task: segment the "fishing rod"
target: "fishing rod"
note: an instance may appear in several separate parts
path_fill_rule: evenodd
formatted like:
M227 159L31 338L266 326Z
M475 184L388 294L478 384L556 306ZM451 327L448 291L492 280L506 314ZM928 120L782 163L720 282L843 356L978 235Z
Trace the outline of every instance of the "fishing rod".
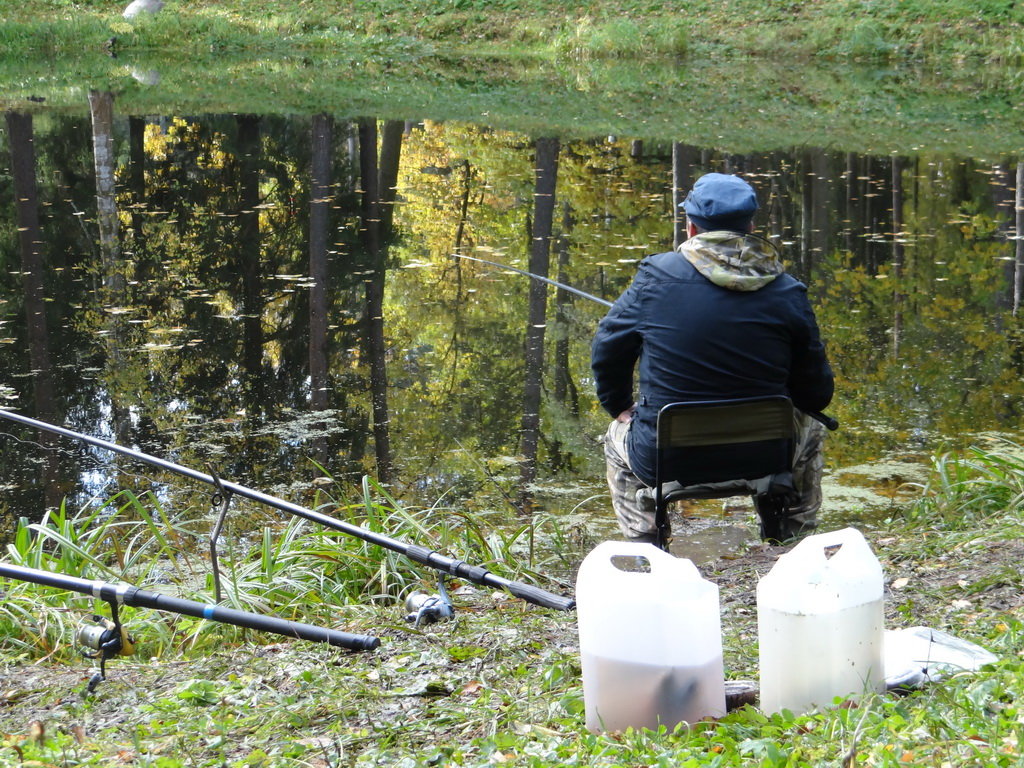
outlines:
M214 486L221 493L227 492L255 501L399 553L413 561L460 579L487 586L506 590L513 595L540 606L567 611L575 608L575 599L558 595L538 587L500 577L481 566L475 566L421 546L408 544L325 514L208 474L107 441L34 419L9 411L0 409L0 417L45 431L78 440Z
M511 266L471 256L456 253L452 255L459 258L483 263L500 269L514 272L540 281L611 308L613 303L601 298L552 279L545 277Z
M76 634L76 641L85 648L92 649L85 656L100 659L100 671L89 681L88 690L93 691L98 683L105 679L107 660L119 655L127 656L134 652L135 640L128 635L119 618L119 605L145 607L219 622L308 641L326 643L335 647L364 651L376 649L381 643L378 637L349 633L211 604L207 604L148 591L124 583L118 584L92 580L0 562L0 577L19 580L79 593L107 602L111 610L111 620L93 615L94 624L81 626Z
M500 269L514 272L543 282L558 288L562 289L610 308L614 303L557 281L512 266L462 254L454 253L454 257L483 263ZM805 411L807 415L818 421L831 431L838 429L839 421L833 417L818 411Z

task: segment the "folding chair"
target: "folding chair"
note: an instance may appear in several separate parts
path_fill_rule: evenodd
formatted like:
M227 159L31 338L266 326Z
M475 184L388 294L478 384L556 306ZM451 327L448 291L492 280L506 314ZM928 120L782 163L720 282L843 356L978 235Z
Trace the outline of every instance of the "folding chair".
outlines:
M668 505L675 500L724 498L741 495L753 496L760 519L761 539L781 541L791 536L787 523L787 509L799 499L791 473L796 443L793 405L785 395L764 397L668 404L660 410L657 425L657 451L654 495L658 546L667 551L670 537Z

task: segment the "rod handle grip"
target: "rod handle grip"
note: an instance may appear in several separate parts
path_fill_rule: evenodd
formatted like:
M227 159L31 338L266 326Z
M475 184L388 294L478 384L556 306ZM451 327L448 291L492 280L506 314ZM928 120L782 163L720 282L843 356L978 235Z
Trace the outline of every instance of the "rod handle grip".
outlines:
M838 429L839 425L839 421L835 418L824 413L816 411L808 411L807 415L820 422L830 431L834 431Z
M558 595L538 587L518 582L510 582L503 585L511 594L537 605L563 611L575 610L576 602L574 598Z

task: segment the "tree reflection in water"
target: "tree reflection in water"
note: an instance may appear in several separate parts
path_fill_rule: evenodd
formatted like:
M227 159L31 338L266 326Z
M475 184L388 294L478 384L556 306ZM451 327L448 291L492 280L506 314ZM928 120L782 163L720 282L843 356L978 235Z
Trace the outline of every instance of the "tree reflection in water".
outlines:
M761 232L782 243L792 271L808 283L838 376L836 413L845 427L831 438L827 458L838 478L843 468L921 455L991 429L1019 434L1024 347L1019 309L1024 266L1016 236L1024 175L1016 159L998 163L943 155L871 156L805 147L738 156L678 142L635 141L624 137L536 139L479 125L271 115L121 116L111 95L94 93L91 113L48 116L44 122L10 112L2 129L9 152L0 174L0 233L8 267L2 275L3 389L8 407L192 464L215 463L219 475L269 490L310 489L329 472L342 498L368 472L416 503L505 504L567 510L602 489L598 436L604 425L589 383L589 341L603 308L521 277L450 257L455 252L517 265L611 300L627 285L638 258L671 247L679 237L674 208L694 179L708 170L743 173L757 186L762 201ZM11 483L10 514L36 514L71 490L72 469L56 467L52 445L29 449L10 438L0 441L0 462ZM78 474L85 493L105 478L102 471Z

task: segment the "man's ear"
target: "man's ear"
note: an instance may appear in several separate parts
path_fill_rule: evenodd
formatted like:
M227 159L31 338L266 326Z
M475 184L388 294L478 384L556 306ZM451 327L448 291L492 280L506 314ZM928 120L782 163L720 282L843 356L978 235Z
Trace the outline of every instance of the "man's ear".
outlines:
M698 227L691 221L687 218L687 223L686 230L688 238L693 238L698 232Z

